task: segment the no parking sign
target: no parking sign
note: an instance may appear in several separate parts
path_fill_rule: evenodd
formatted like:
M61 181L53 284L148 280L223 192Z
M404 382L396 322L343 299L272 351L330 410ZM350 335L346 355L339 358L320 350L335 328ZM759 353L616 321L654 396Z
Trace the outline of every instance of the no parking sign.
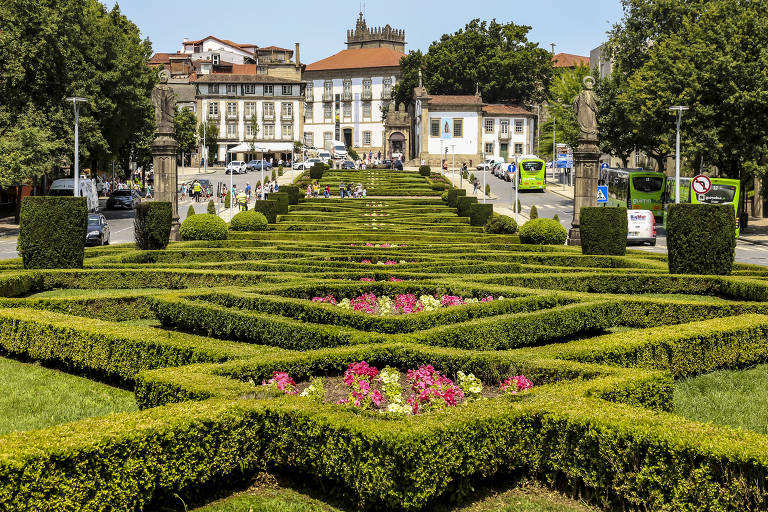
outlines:
M707 176L701 175L696 175L692 180L691 185L693 189L696 194L705 194L710 191L712 185L710 180Z

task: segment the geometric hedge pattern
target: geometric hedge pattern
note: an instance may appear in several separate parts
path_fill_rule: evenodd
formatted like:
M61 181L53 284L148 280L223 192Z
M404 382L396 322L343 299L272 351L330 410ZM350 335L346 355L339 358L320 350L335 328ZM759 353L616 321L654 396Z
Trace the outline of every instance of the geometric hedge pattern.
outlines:
M232 473L278 467L334 483L362 507L415 511L480 479L528 476L578 493L607 508L655 510L763 510L767 509L768 436L687 420L671 413L673 379L768 361L768 284L764 267L737 264L731 277L670 276L664 256L631 251L625 256L584 256L577 248L521 245L515 235L489 235L438 197L444 186L440 178L395 171L330 171L320 184L365 183L370 197L363 199L308 199L290 205L270 231L231 233L227 241L171 243L166 250L140 251L127 245L88 249L83 270L23 270L18 260L3 263L0 284L0 350L4 353L29 358L117 382L134 390L141 410L0 437L0 510L71 510L140 509L157 497L224 480ZM501 397L414 416L394 417L288 396L265 396L252 384L284 370L297 379L342 373L351 361L406 369L427 363L453 378L459 370L495 384L504 376L525 374L536 386L516 402ZM503 297L507 300L472 304L395 317L377 317L311 301L318 296L354 297L368 292L390 295L402 293ZM55 296L35 296L39 291L64 290Z

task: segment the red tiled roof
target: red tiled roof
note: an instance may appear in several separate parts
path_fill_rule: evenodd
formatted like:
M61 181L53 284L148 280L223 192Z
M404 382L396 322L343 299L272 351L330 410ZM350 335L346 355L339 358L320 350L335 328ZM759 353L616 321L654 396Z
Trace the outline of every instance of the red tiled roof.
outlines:
M274 46L269 46L267 47L263 47L257 49L260 51L277 51L292 52L291 50Z
M222 39L212 35L210 35L202 39L194 41L186 41L182 44L199 44L209 39L213 39L220 42L233 47L252 53L251 51L245 50L245 48L258 48L258 45L248 44L242 44L236 43L230 40Z
M234 64L232 67L232 74L249 75L253 75L258 74L258 66L254 64Z
M530 111L519 105L491 104L483 107L483 112L487 114L496 115L534 115Z
M430 105L456 105L477 104L481 104L482 102L480 97L476 95L431 95L429 101Z
M241 83L294 84L298 84L302 83L301 81L284 78L261 74L257 75L249 74L215 73L212 74L198 75L196 81L200 83Z
M405 54L390 48L361 48L357 49L349 49L341 51L334 55L311 64L306 67L306 71L318 71L344 69L377 68L378 67L399 67L401 58L405 56Z
M590 66L590 58L588 57L571 54L560 53L553 56L553 67L565 67L569 68L579 66Z
M162 64L169 63L170 59L170 56L175 54L169 53L155 53L149 61L149 64Z

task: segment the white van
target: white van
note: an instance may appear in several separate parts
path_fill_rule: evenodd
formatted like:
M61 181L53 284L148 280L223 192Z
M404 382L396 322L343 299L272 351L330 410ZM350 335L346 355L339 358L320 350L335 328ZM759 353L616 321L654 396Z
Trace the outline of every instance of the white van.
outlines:
M628 244L643 244L647 243L652 246L656 246L656 230L654 214L649 210L641 210L627 209L628 230L627 239Z
M323 163L327 164L330 162L331 158L331 154L329 151L323 150L319 150L318 153L317 157L323 161Z
M81 178L79 181L80 196L87 198L88 212L95 213L99 211L99 204L98 195L94 181L86 178ZM48 193L49 196L74 196L74 178L68 179L59 179L54 181L51 186Z
M486 159L484 162L479 163L477 166L477 171L483 171L492 169L496 163L504 163L504 159L500 157L491 157Z

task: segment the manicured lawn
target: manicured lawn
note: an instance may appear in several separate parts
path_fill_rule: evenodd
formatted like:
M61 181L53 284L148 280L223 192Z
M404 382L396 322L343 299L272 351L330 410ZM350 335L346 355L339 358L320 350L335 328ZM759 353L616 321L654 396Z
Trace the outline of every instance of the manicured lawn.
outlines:
M680 415L693 420L750 429L768 435L768 417L765 413L768 409L768 365L761 365L747 370L719 371L680 381L676 384L674 396L675 412Z
M136 411L137 407L133 393L83 378L31 364L27 364L0 357L0 435L16 431L35 430L66 422L76 421L88 417L100 416L115 412Z

